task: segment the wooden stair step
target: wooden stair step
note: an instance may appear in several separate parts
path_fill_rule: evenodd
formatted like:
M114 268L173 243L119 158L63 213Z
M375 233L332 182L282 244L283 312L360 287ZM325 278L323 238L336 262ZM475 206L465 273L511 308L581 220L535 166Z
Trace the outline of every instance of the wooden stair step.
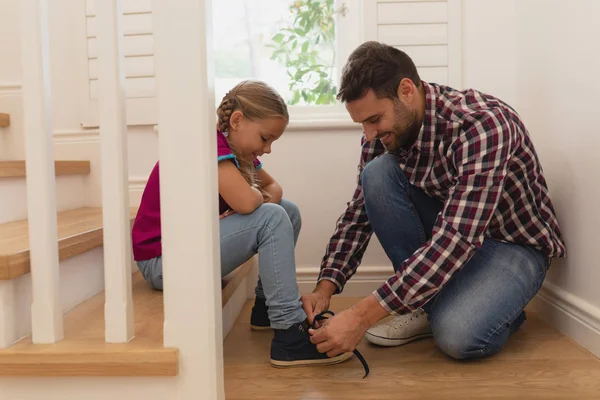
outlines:
M63 260L101 246L103 242L103 231L102 208L87 208L82 208L64 211L57 213L59 259ZM30 272L30 264L28 226L28 220L22 220L0 224L0 280L11 280ZM137 210L133 207L130 211L130 220L134 221Z
M66 161L55 161L55 176L70 175L86 175L90 173L90 161L72 161L68 160ZM16 160L12 161L0 161L0 178L5 178L26 177L26 164L24 160Z
M0 113L0 127L9 127L10 125L10 115L5 113Z
M179 366L179 353L177 348L165 348L163 343L163 329L164 313L162 292L154 290L145 282L139 271L132 275L132 288L134 307L134 326L135 338L127 344L108 344L104 342L104 292L81 304L65 315L64 325L65 339L55 344L47 345L33 344L30 336L6 349L0 350L0 376L174 376L178 374ZM223 307L253 267L250 260L222 279L222 300Z
M105 297L102 293L82 303L66 314L64 321L64 339L54 344L32 344L30 336L6 349L0 350L0 376L174 376L178 374L178 349L163 347L163 301L162 292L152 290L137 271L132 277L134 306L135 330L135 338L128 343L118 344L105 343L104 338L105 327L104 318L104 309Z

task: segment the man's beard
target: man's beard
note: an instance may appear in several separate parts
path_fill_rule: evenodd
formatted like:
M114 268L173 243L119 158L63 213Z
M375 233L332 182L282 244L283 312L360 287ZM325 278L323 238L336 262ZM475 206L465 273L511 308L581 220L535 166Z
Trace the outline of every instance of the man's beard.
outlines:
M387 151L396 152L401 148L408 149L414 144L419 134L421 128L422 122L418 117L416 110L408 110L400 105L398 102L394 106L395 122L393 126L393 131L391 132L394 136L394 141L385 147Z

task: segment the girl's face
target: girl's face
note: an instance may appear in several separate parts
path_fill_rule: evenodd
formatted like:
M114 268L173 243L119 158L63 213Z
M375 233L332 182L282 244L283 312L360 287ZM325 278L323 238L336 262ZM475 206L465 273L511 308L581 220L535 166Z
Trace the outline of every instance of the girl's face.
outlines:
M251 161L257 157L270 153L272 144L275 140L279 139L287 126L287 121L283 118L276 117L257 120L252 121L244 117L241 111L236 111L231 115L230 124L229 140L235 145L242 155L247 161Z

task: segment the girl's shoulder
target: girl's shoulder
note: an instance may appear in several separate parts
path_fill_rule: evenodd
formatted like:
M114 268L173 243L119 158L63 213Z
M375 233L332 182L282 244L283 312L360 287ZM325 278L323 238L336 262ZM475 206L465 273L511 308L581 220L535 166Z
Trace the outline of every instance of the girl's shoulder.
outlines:
M217 130L217 142L218 156L223 156L227 155L232 154L230 147L226 138L226 133L220 132L222 131Z

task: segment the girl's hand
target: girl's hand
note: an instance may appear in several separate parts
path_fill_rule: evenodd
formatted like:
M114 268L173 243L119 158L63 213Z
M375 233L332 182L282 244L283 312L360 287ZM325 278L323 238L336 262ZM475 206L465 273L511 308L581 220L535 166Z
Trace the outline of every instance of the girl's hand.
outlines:
M230 209L219 215L219 220L220 220L236 213L236 211Z

